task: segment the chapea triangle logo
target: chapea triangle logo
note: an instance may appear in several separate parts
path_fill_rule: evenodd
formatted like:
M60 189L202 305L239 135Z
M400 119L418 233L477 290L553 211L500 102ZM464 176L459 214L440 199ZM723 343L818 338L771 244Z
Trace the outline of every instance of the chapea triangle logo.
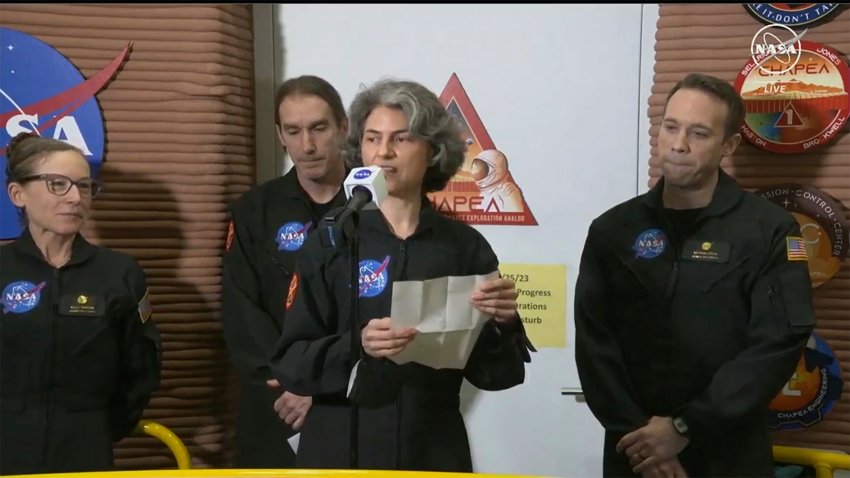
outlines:
M497 148L472 103L457 74L453 73L440 96L441 101L448 112L458 123L467 148L463 165L442 191L430 193L429 198L435 208L442 213L469 224L494 225L538 225L519 185L512 175L509 167L507 154Z

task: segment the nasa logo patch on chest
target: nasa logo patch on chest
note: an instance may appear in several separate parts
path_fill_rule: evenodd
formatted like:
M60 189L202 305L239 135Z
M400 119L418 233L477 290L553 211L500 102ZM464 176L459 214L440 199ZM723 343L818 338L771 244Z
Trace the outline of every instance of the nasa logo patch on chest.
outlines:
M666 249L669 241L665 233L661 229L653 228L644 231L638 235L633 245L633 249L637 258L648 259L653 259L661 255Z
M294 221L283 225L278 229L275 240L278 245L278 250L293 252L299 250L303 245L312 223L304 224L300 222Z
M390 261L390 256L388 256L381 262L369 259L364 260L359 263L359 296L369 298L379 296L385 289L388 283L388 265Z
M20 314L28 312L35 308L41 300L41 290L46 286L46 281L36 285L28 281L14 281L7 285L3 290L1 300L4 313L11 313Z

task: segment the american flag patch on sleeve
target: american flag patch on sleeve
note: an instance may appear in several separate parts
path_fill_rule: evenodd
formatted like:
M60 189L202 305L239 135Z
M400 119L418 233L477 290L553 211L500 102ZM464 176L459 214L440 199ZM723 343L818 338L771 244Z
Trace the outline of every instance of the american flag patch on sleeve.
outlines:
M151 314L151 305L149 297L149 290L146 290L144 297L140 301L138 305L138 311L141 322L144 323L148 320Z
M786 237L787 261L807 261L806 245L802 237L789 236Z

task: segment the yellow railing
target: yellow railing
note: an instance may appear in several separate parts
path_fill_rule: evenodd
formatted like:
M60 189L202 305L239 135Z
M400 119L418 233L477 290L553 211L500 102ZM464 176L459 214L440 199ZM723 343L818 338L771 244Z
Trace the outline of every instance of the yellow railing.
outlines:
M155 422L146 420L141 420L136 429L138 431L154 437L161 441L168 447L175 457L178 469L186 470L191 468L191 462L188 450L178 436L165 426Z
M773 450L774 460L778 462L792 464L807 466L814 466L817 478L832 478L834 470L850 470L850 455L840 453L814 449L780 446L773 446Z
M200 469L192 470L188 451L180 439L169 428L157 423L144 420L138 424L137 430L154 437L166 444L177 460L178 470L147 470L116 472L62 473L39 475L47 478L188 478L192 477L221 478L253 477L258 478L333 478L352 477L375 478L458 478L471 476L467 474L428 472L411 472L360 470L273 469ZM850 470L850 455L822 450L782 446L773 446L774 461L783 463L814 467L817 478L832 478L834 470ZM476 474L476 478L535 478L530 476Z
M275 469L193 469L189 470L140 470L136 471L45 474L38 478L244 478L248 477L259 478L472 478L537 478L546 478L527 476L513 475L479 474L474 475L457 473L357 470ZM8 478L28 478L22 475L18 477Z

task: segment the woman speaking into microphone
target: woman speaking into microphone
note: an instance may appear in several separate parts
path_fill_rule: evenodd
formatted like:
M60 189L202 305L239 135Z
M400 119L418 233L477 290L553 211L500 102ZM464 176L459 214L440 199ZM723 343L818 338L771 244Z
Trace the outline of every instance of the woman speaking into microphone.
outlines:
M419 281L448 276L486 275L498 270L498 259L485 238L473 227L447 217L432 208L425 194L443 189L464 162L465 146L457 126L434 93L414 81L383 80L358 93L351 106L346 159L351 167L379 166L385 175L388 194L377 209L361 211L358 231L360 275L358 315L351 312L350 259L346 248L324 248L318 233L311 235L298 262L288 301L287 321L272 361L272 370L284 388L297 394L313 396L313 406L303 424L296 460L298 468L348 468L351 461L351 406L357 406L357 461L358 468L472 472L469 444L458 401L463 378L483 390L504 390L523 383L531 347L517 312L515 283L501 277L486 282L470 295L472 306L492 317L484 326L464 369L435 369L411 361L400 366L390 359L417 338L415 329L397 326L391 316L393 282ZM348 397L349 380L356 360L358 392ZM361 321L352 328L352 317ZM352 342L359 347L352 355ZM367 280L363 280L364 269L369 272ZM350 330L359 336L353 342Z

